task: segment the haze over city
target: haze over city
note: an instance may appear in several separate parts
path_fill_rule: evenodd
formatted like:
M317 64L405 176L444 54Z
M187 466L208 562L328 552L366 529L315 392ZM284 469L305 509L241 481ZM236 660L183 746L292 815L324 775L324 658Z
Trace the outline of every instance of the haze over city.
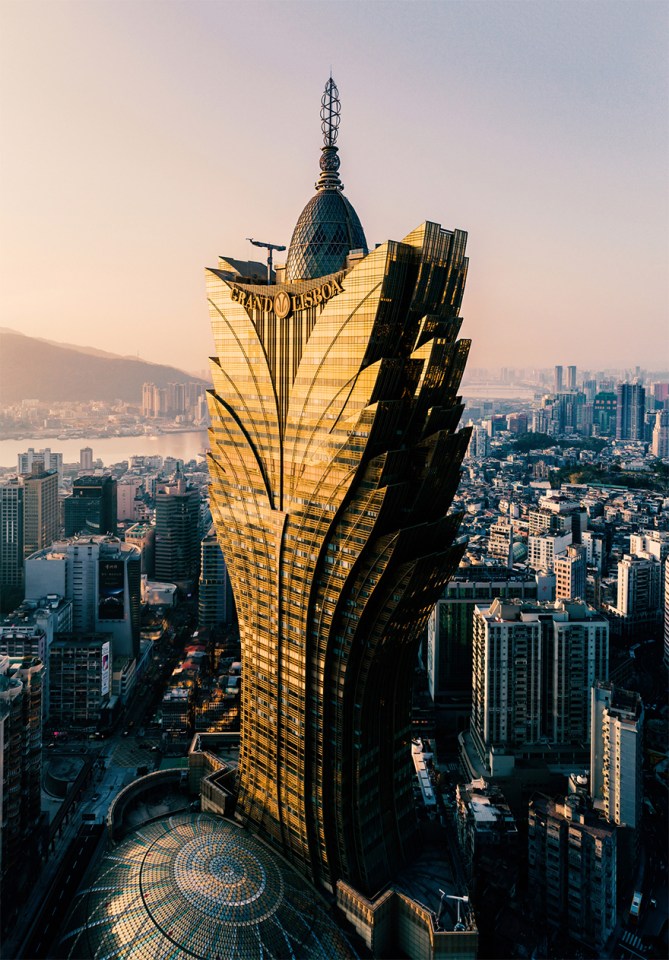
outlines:
M463 308L463 335L474 339L469 367L579 362L579 367L666 366L668 215L667 192L667 5L656 3L326 3L28 3L2 5L0 37L4 142L1 201L2 324L30 335L83 344L202 372L213 349L204 291L204 271L220 254L247 259L263 254L246 243L249 236L287 245L299 212L313 191L321 142L318 111L324 76L332 69L342 96L341 176L371 244L403 237L427 216L469 231L470 273Z

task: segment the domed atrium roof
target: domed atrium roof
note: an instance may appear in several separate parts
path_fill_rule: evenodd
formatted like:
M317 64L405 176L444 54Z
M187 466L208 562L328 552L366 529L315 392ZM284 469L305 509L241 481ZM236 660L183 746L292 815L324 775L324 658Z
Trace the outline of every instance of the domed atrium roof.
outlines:
M211 814L180 814L144 826L106 854L96 879L80 895L69 921L70 929L59 945L58 956L122 958L137 960L175 960L182 957L227 960L263 958L292 958L296 960L356 957L354 950L326 911L326 904L307 882L236 824Z
M321 102L321 119L325 145L320 160L321 174L316 186L317 193L307 204L301 214L294 230L289 249L286 266L286 281L314 279L343 269L349 250L362 249L366 255L368 250L363 228L353 207L343 195L343 185L339 179L338 172L340 164L336 142L340 117L340 104L337 87L330 77Z

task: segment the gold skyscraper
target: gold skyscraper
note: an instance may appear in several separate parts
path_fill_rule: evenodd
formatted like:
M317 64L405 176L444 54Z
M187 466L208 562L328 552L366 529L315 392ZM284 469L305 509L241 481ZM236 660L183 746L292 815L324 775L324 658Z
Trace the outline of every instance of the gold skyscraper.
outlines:
M234 591L240 626L243 668L240 773L236 815L272 843L313 882L331 890L340 878L371 895L411 856L416 827L411 790L410 694L418 643L430 611L460 560L459 517L449 513L470 431L457 429L463 407L458 391L470 341L458 340L460 307L467 270L466 233L426 222L400 241L387 241L369 253L359 218L342 193L336 142L339 114L336 86L330 80L323 98L321 176L292 236L285 272L268 285L258 283L258 268L224 259L206 274L216 354L212 359L210 474L212 511Z

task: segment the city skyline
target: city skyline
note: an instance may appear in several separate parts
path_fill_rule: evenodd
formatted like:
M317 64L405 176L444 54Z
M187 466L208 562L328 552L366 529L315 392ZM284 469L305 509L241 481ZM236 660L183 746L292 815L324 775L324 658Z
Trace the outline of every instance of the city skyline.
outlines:
M666 309L667 200L666 9L654 4L346 4L332 5L171 3L155 18L156 5L24 3L2 7L3 117L7 142L2 202L3 323L30 336L55 338L201 371L213 349L202 294L200 266L214 249L224 255L263 256L244 239L250 235L286 245L316 160L309 124L311 93L330 64L350 108L341 144L345 190L359 211L371 246L426 215L470 230L473 264L463 305L463 334L475 341L469 367L548 365L560 361L594 369L623 366L629 354L629 330L634 324L635 364L660 367Z

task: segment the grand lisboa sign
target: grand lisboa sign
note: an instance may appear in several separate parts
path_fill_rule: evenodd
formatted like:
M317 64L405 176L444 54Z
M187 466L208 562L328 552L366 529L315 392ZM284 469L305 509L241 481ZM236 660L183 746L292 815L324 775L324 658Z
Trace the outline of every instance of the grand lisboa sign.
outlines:
M343 291L343 272L330 278L319 286L300 293L290 293L285 290L281 290L273 296L268 296L251 292L231 283L230 287L232 300L239 303L248 310L255 310L268 313L273 313L277 319L284 319L294 312L324 304Z

